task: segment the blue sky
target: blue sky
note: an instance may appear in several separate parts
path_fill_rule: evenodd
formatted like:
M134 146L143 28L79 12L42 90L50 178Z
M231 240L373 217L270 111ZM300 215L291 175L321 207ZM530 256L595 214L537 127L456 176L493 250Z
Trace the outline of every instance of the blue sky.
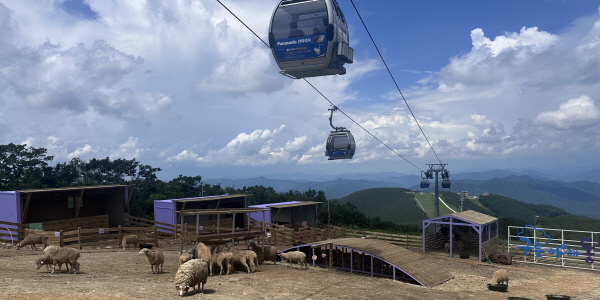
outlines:
M100 0L0 1L0 143L20 143L46 148L56 161L110 157L133 159L164 169L158 175L167 180L178 175L200 175L206 178L272 175L287 173L328 174L389 171L418 175L430 163L438 163L399 95L349 1L338 0L350 25L350 42L355 51L354 63L346 66L347 75L308 79L337 106L407 160L402 159L342 115L334 115L334 125L349 127L357 140L357 150L353 160L328 161L324 155L324 144L329 132L328 103L302 80L293 80L280 75L269 50L216 1L106 1ZM600 167L597 155L600 144L600 4L596 1L354 1L438 157L453 172L499 169L583 170ZM221 0L260 36L266 39L270 17L278 0Z

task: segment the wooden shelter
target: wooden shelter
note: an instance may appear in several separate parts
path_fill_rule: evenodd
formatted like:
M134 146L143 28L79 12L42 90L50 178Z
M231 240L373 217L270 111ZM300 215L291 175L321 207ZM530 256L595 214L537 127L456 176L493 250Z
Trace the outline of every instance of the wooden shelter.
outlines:
M207 244L224 242L224 240L229 239L233 242L237 239L248 239L257 237L262 235L264 239L265 227L264 221L260 231L255 230L251 230L250 219L247 214L255 212L264 212L267 210L263 208L226 208L222 209L196 209L175 211L176 214L180 215L179 219L181 220L180 226L184 229L185 221L190 219L185 216L193 216L196 220L195 225L196 235L195 242L202 242ZM204 234L200 234L200 216L216 216L216 233ZM220 215L229 215L231 214L232 226L230 231L226 228L221 228ZM236 224L236 214L240 215L247 220L247 228L245 223ZM180 253L183 253L184 236L183 233L180 237ZM241 231L238 227L242 227Z
M322 202L306 201L292 201L286 202L264 204L248 206L251 208L266 208L266 214L254 213L250 214L250 217L258 221L264 221L268 223L273 223L281 225L287 225L291 227L310 227L317 228L319 227L318 214L318 205L323 204Z
M285 249L279 252L286 252L292 250L300 251L306 253L308 262L312 262L313 266L329 267L345 271L373 276L384 277L426 287L436 286L453 278L452 274L442 268L427 255L417 253L408 249L377 239L353 238L343 238L324 241L317 243L309 243Z
M8 192L0 192L0 204L4 209L0 213L0 220L16 223L30 224L34 223L42 227L45 223L69 220L68 223L73 223L86 218L95 218L101 216L109 222L105 226L111 226L125 225L124 215L128 212L135 185L103 185L101 186L68 187L62 188L34 189L19 190Z
M433 224L433 249L437 248L437 236L440 234L437 229L437 225L445 225L449 226L449 237L454 237L454 230L461 230L457 227L468 227L469 235L473 229L477 234L478 258L481 262L483 255L487 256L497 251L499 230L499 222L497 218L471 210L453 213L448 215L441 216L423 221L423 227L422 231L423 237L422 252L426 253L426 243L427 239L426 231L429 226ZM454 238L449 238L450 247L449 256L453 256Z

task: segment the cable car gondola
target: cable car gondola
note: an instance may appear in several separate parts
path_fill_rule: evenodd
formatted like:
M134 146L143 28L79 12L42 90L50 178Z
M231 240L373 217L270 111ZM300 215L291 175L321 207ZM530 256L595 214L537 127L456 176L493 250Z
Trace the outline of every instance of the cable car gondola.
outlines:
M442 173L442 188L450 188L451 186L451 182L449 178L449 171L445 170Z
M429 183L428 178L432 178L432 174L428 171L427 170L424 174L425 177L424 178L422 174L422 179L420 183L420 187L423 188L429 188Z
M353 50L349 45L348 27L344 16L336 0L282 0L274 10L271 20L269 32L269 45L281 74L296 79L307 77L324 76L328 75L345 74L346 70L342 65L353 62Z
M329 118L330 122L330 126L336 131L331 131L327 140L326 147L325 155L329 157L328 160L345 159L352 159L356 149L355 140L351 133L343 127L334 127L332 123L332 116L334 111L338 109L335 105L332 109L327 109L331 111L331 113Z

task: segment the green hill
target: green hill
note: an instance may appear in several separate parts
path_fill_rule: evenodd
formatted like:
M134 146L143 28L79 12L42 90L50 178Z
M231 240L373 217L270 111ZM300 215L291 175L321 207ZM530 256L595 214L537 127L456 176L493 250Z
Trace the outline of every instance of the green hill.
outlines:
M551 205L527 203L503 196L491 194L485 196L465 198L463 202L463 210L474 210L500 219L503 227L512 225L519 226L536 222L539 227L556 228L574 230L597 230L600 226L600 220L574 215L564 210ZM416 225L420 227L424 219L432 218L434 209L434 194L423 192L411 193L408 189L398 188L373 188L356 192L337 200L341 203L351 203L368 217L379 217L383 220L402 225ZM440 197L453 211L460 211L460 199L457 193L445 192L440 192ZM440 202L440 215L445 215L453 212Z
M413 224L421 224L422 220L428 218L427 214L419 207L412 194L409 190L401 188L372 188L355 192L337 200L341 203L349 202L353 204L368 217L373 217L378 216L385 221L390 221L400 225Z

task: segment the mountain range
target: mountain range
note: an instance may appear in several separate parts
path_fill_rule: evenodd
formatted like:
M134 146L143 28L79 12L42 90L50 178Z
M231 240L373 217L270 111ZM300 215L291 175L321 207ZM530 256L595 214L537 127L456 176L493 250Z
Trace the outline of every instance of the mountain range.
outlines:
M563 209L570 213L600 219L600 179L591 175L600 174L600 170L593 170L584 172L564 174L550 174L533 170L517 172L508 170L491 170L493 171L450 174L452 183L450 189L438 189L455 193L466 191L473 196L489 193L509 197L526 203L551 205ZM320 176L310 180L298 173L285 175L279 175L277 179L262 177L235 179L218 178L214 179L204 179L203 182L213 185L219 184L223 187L239 187L260 185L272 188L279 192L286 192L291 190L303 192L309 189L325 191L327 199L338 199L359 191L374 188L402 188L430 192L434 192L434 183L427 189L421 189L419 185L421 178L415 175L407 175L391 172L369 174L365 173Z

